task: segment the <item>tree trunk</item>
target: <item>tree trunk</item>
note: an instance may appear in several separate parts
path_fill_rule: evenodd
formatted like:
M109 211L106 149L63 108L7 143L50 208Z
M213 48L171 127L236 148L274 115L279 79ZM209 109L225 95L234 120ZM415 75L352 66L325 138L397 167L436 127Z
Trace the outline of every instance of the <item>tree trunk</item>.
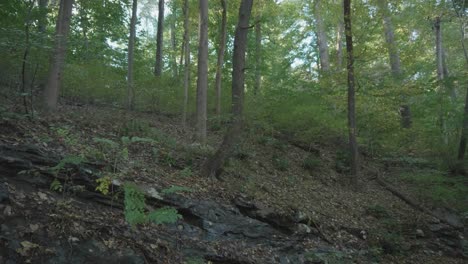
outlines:
M231 126L225 135L223 141L215 154L203 164L203 174L210 177L215 177L227 158L230 154L242 131L243 117L243 99L244 95L245 67L245 56L247 45L247 41L250 17L252 8L253 0L242 0L239 10L239 19L235 34L233 60L232 83L232 111L233 113Z
M351 0L344 0L344 14L345 30L346 38L347 60L348 82L348 120L349 142L350 153L351 181L352 184L356 189L358 181L357 177L358 173L358 149L356 137L356 129L355 106L355 89L354 66L353 41L352 35L351 12Z
M460 163L464 160L466 149L468 133L468 82L466 82L467 87L466 90L466 95L464 111L462 131L461 132L459 148L458 153L458 159ZM465 45L465 24L463 20L463 16L461 13L457 13L457 14L460 19L461 44L463 49L465 61L465 68L468 68L468 53L467 49Z
M442 42L442 36L440 26L440 21L441 23L440 17L436 17L434 25L435 32L436 38L436 54L437 74L437 78L440 82L441 81L445 78L444 72L445 73L443 65L443 61Z
M328 40L324 22L321 13L323 11L321 7L322 3L321 0L317 0L315 1L314 14L316 22L317 37L318 47L319 45L320 67L323 72L328 72L330 68L329 55L328 44Z
M88 30L88 21L86 12L83 7L81 7L79 12L80 22L80 26L82 31L84 44L84 59L86 62L89 58L89 49Z
M394 30L393 25L391 18L387 0L378 0L378 6L382 15L382 19L385 37L385 40L387 47L392 75L395 81L399 82L401 78L402 72L401 66L401 62L398 48L395 42ZM407 99L406 96L402 95L402 100L404 103L400 106L401 126L404 128L410 128L412 123L410 106L406 103Z
M216 115L220 116L221 112L221 95L222 91L221 87L222 83L222 70L224 62L225 49L226 45L227 25L227 5L226 0L221 0L222 12L222 16L220 36L219 43L218 57L216 69L215 89L216 93Z
M73 4L74 0L61 0L60 5L59 14L57 19L55 39L53 54L52 53L51 60L48 80L48 84L45 90L45 100L46 108L50 111L55 111L57 107L62 72L65 59L66 55L67 38L70 26Z
M199 20L199 36L198 59L197 86L197 110L196 117L197 115L196 126L196 133L197 141L204 144L206 141L207 109L207 99L208 77L208 0L199 0L199 9L200 13Z
M130 32L128 48L128 62L127 83L128 87L127 88L127 106L128 110L134 110L134 86L133 79L134 57L134 49L136 33L137 8L137 0L133 0L132 10L132 14L130 24Z
M262 36L261 23L260 18L258 18L255 24L255 36L256 40L255 49L255 80L254 91L254 95L257 95L261 88L261 62L262 64L261 47Z
M47 12L48 0L38 0L38 4L39 8L40 16L38 20L38 32L41 33L45 33L46 29L47 21Z
M378 0L378 4L381 11L382 15L383 26L385 34L385 39L389 56L390 64L392 73L395 78L399 78L402 72L401 67L401 63L398 49L395 41L393 25L391 20L390 13L388 6L387 0Z
M163 58L162 54L163 50L163 41L164 19L164 0L159 0L158 5L158 22L157 26L156 53L156 59L154 71L155 76L161 76L162 72L163 62L162 58Z
M337 69L340 70L342 69L343 65L343 37L344 27L343 22L339 21L337 25L337 37L336 41L337 57Z
M184 16L184 38L183 36L185 60L184 65L184 100L183 104L182 123L184 130L186 127L187 112L188 104L188 95L190 79L190 55L189 22L189 9L188 0L184 0L184 6L183 10Z
M171 63L172 77L175 78L177 77L178 73L177 57L176 56L177 52L177 48L176 29L176 22L175 11L176 7L175 4L177 3L173 3L173 12L172 10L173 15L172 20L170 25L171 45Z
M444 60L442 40L441 25L440 26L441 21L440 17L435 17L434 27L436 38L436 54L437 74L437 78L439 82L441 95L439 96L443 96L443 90L445 89L444 80L446 76L445 75L448 71L444 69ZM443 141L445 145L449 145L449 140L448 136L447 131L448 130L446 121L443 114L442 103L441 104L440 121L442 136Z

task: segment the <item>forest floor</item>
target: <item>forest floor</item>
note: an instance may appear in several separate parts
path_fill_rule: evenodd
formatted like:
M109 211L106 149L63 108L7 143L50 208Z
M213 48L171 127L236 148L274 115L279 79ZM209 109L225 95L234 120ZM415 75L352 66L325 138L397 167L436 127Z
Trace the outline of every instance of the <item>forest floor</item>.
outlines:
M0 115L0 257L1 263L137 263L466 263L468 251L466 206L468 202L463 192L467 187L466 179L461 184L466 188L454 194L458 204L431 199L419 181L409 176L433 174L435 169L429 165L397 159L373 158L363 154L358 191L352 190L346 184L346 158L337 150L346 148L338 143L313 143L305 150L290 143L277 134L251 124L246 128L241 142L217 179L206 178L198 173L202 162L216 150L224 132L225 123L211 125L207 147L193 143L192 132L181 127L179 118L145 113L129 113L113 108L85 106L63 106L54 117L40 116L30 120L5 112ZM132 182L147 190L157 190L159 200L147 197L148 209L169 205L178 209L183 218L172 224L145 223L132 228L125 220L122 193L114 192L125 182ZM378 177L396 188L398 192L427 210L423 212L407 203L379 184ZM85 165L98 172L100 179L109 179L109 184L84 175ZM85 185L86 195L76 190ZM54 166L56 171L48 174L46 169ZM158 193L172 193L161 199Z

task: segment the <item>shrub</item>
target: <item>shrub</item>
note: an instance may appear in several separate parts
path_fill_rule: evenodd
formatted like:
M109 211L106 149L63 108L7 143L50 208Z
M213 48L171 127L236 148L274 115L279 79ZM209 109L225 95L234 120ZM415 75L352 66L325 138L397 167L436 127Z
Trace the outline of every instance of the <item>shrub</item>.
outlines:
M319 167L321 163L321 160L317 157L314 155L310 154L303 160L302 167L305 169L310 171L315 169Z

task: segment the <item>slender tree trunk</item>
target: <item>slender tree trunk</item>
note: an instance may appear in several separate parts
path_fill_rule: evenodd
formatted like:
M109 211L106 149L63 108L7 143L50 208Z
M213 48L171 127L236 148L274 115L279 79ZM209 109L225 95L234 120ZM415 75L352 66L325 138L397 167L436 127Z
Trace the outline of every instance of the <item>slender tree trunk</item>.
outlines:
M130 31L128 47L128 61L127 84L127 106L128 110L134 110L134 84L133 80L134 56L134 50L136 34L137 7L137 0L133 0L132 10L132 14L130 24Z
M42 47L45 42L46 38L47 17L48 11L48 5L49 1L47 0L39 0L38 5L40 14L37 22L38 24L38 32L40 37L40 41L39 42ZM47 77L45 76L40 76L38 82L38 84L40 91L44 91L47 81ZM39 67L39 61L36 61L36 66L35 64L36 71ZM33 100L33 93L31 93L31 101ZM31 102L31 110L32 108L33 110L33 106Z
M74 0L60 0L60 6L59 13L56 26L56 30L54 48L51 60L48 80L48 84L45 90L45 102L46 106L49 111L55 111L57 107L62 72L65 60L66 54L67 39L70 26L70 22L72 13L73 4Z
M349 138L351 177L351 182L354 187L357 187L358 179L357 180L358 170L358 149L356 137L356 129L355 106L355 89L354 66L353 41L352 33L351 14L351 0L344 0L344 14L345 30L346 38L347 60L348 82L348 124Z
M215 177L218 172L231 152L239 137L242 131L243 117L243 100L244 96L245 68L245 56L247 45L247 41L250 17L252 8L253 0L242 0L239 10L239 19L235 34L233 60L232 83L232 111L233 113L231 126L225 135L223 141L215 154L204 163L203 168L203 174L210 177Z
M173 78L176 78L178 74L177 57L176 59L177 49L176 29L175 4L175 3L173 3L173 17L170 25L171 45L171 64L172 74Z
M34 1L30 0L29 5L28 11L25 22L25 46L26 46L25 50L23 54L22 66L21 77L22 75L21 90L22 95L24 109L26 114L29 114L27 99L26 85L27 63L31 44L30 43L30 38L31 12L34 6Z
M466 85L466 95L462 128L458 153L458 161L461 162L464 160L466 150L468 133L468 80L465 85ZM465 68L468 69L468 51L465 44L465 26L464 28L465 23L464 22L462 13L457 12L457 14L460 20L460 26L461 44L463 49L465 61ZM465 0L462 5L465 6Z
M398 49L395 40L393 25L390 15L390 12L388 6L387 0L378 0L379 7L381 11L383 24L385 35L385 39L389 56L390 64L392 73L395 78L400 78L402 73L401 66L401 62Z
M392 75L396 82L399 83L402 75L401 62L398 48L395 39L394 30L390 12L387 0L378 0L378 6L382 15L382 19L385 37L389 59ZM410 128L412 123L410 106L406 103L407 99L403 94L402 99L403 103L400 106L401 126L404 128Z
M38 32L41 33L45 33L46 29L47 21L47 12L48 0L38 0L38 4L40 13L40 17L38 20Z
M216 115L221 115L221 110L222 78L222 67L223 69L225 51L227 31L227 5L226 0L221 0L222 14L221 29L220 34L218 54L218 57L216 69L215 87L216 97Z
M185 60L184 67L184 100L183 104L182 123L184 130L186 127L187 119L188 97L189 93L190 75L190 42L189 35L190 37L189 30L189 7L188 0L184 0L184 6L183 10L184 16L184 45Z
M208 78L208 0L199 0L199 7L200 13L199 22L199 36L198 59L197 86L197 110L196 117L197 115L196 126L196 134L197 140L201 143L206 143L206 139L207 115L207 100Z
M84 59L86 62L89 58L89 49L88 30L88 21L86 11L83 9L85 8L80 8L79 14L80 20L80 24L83 36L84 46L85 49L84 54Z
M262 31L260 18L257 18L257 20L255 24L255 40L256 38L255 45L255 80L254 91L254 95L257 95L261 88L261 72L262 56L261 51Z
M461 133L459 146L458 153L458 159L460 162L464 160L466 149L467 144L468 128L468 82L465 84L467 85L465 103L464 109L463 124Z
M441 95L439 96L443 96L443 91L445 88L444 80L446 76L445 77L446 70L444 70L444 60L442 40L441 25L441 21L440 17L435 17L434 27L436 38L436 54L437 74L437 78L439 82ZM448 128L447 127L447 122L444 116L442 107L443 103L441 103L440 118L442 137L445 145L449 145L449 140L447 132Z
M343 39L344 25L341 21L337 23L337 37L336 41L337 57L337 66L338 70L341 70L343 66Z
M163 59L162 51L163 53L163 41L164 19L164 0L159 0L158 5L158 22L157 26L156 53L156 59L154 71L155 76L161 76L162 72L163 62L162 57Z
M317 38L317 40L319 49L320 63L320 67L323 72L328 72L330 68L329 56L328 41L327 33L325 27L325 25L323 19L321 15L322 9L322 2L321 0L317 0L315 1L314 14L316 22Z
M440 24L441 22L440 17L436 17L434 25L435 32L436 38L436 54L437 74L437 78L440 82L441 81L445 78L444 72L445 73L443 65L442 35L441 33Z

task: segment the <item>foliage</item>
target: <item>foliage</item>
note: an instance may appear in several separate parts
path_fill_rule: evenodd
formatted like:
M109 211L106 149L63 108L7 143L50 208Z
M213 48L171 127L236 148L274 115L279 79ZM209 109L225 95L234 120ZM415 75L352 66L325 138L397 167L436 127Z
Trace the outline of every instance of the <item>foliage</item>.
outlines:
M139 224L143 224L145 223L152 222L156 224L167 224L174 223L178 220L182 218L175 208L169 207L165 207L152 211L147 214L145 211L146 204L145 203L145 195L135 184L127 183L124 186L125 198L124 202L125 206L124 212L126 221L133 227Z
M137 224L147 223L147 218L145 212L145 197L143 193L139 190L137 186L133 184L128 183L124 185L125 200L124 201L125 207L124 212L126 221L134 228Z
M193 190L191 189L186 187L180 186L171 186L170 188L164 189L162 190L162 194L166 195L179 192L189 192Z
M339 251L325 251L321 252L306 252L305 256L307 260L308 260L314 263L316 262L320 263L333 264L342 264L350 262L348 261L344 253Z
M58 192L62 192L63 190L63 186L59 180L58 179L54 179L50 185L50 190Z
M175 208L171 207L164 207L159 209L158 209L149 213L148 217L149 221L154 222L154 223L159 225L168 223L169 224L177 222L177 220L181 219L182 217L177 211Z
M111 177L107 176L103 176L105 177L98 178L96 181L98 185L95 190L100 192L104 195L107 195L109 192L109 187L111 186L112 182L112 181Z
M275 154L274 154L272 158L272 162L274 167L279 170L281 171L285 171L289 169L290 163L289 165L289 160L283 156L282 156Z
M184 169L180 171L179 175L182 177L187 178L191 177L193 174L193 172L191 168L189 167L188 167L184 168Z
M387 218L390 216L386 208L378 204L372 206L370 206L366 208L366 213L380 219L381 218Z
M55 175L57 175L61 170L65 168L66 165L70 164L75 165L79 165L84 162L86 161L86 159L80 156L67 156L61 160L57 165L49 169Z
M319 158L312 154L310 154L303 160L302 167L305 169L311 171L316 169L321 165L321 161Z
M401 179L414 184L414 186L419 193L425 198L430 200L441 206L445 206L454 207L459 210L464 211L468 211L468 188L465 183L466 181L465 177L461 176L447 175L447 173L435 170L421 170L417 171L412 171L402 172L400 175Z

